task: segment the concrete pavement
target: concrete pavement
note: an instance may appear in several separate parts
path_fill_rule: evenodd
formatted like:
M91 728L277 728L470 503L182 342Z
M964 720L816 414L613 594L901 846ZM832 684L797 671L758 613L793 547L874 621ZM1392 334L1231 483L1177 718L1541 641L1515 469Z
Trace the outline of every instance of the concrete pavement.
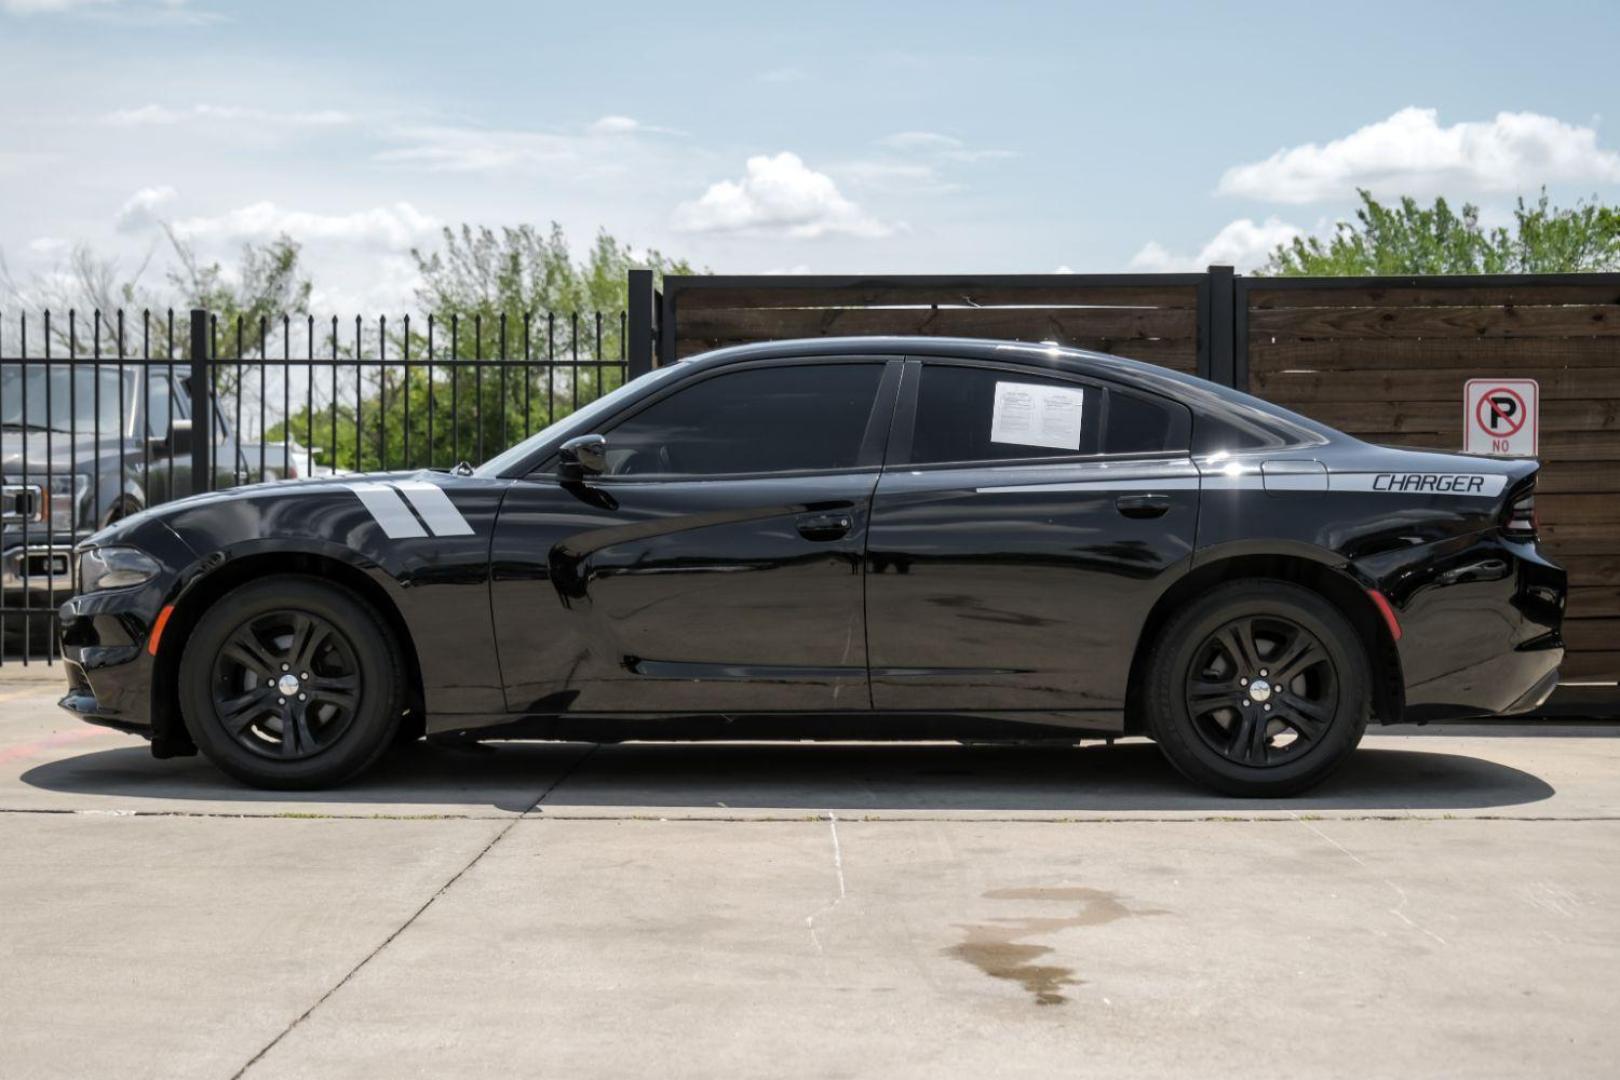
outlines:
M1076 750L861 746L504 746L480 752L412 748L351 789L291 797L237 788L200 761L153 762L140 742L78 724L53 708L54 676L20 678L12 664L0 678L0 1074L7 1077L904 1076L1610 1075L1620 1044L1610 1017L1620 984L1620 743L1607 728L1492 729L1463 735L1373 734L1348 769L1311 796L1283 804L1224 799L1191 790L1143 743Z

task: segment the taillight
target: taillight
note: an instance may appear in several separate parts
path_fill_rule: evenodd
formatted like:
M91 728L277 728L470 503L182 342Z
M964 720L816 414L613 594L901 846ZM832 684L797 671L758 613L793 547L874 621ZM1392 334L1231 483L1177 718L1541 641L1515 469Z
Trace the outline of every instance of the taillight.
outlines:
M1539 522L1535 507L1535 485L1533 480L1529 485L1513 495L1508 504L1503 521L1503 529L1506 534L1514 538L1534 540L1537 536Z

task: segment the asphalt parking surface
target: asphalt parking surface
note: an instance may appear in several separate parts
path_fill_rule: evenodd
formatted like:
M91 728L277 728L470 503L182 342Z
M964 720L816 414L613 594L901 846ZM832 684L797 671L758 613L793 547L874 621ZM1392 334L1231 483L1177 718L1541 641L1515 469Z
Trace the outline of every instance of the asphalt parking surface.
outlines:
M1179 781L1145 742L1058 750L866 745L585 746L511 743L484 750L406 749L351 789L291 796L240 789L199 760L155 762L140 741L77 723L54 708L58 675L8 664L0 679L0 1075L10 1077L909 1076L1612 1076L1620 1048L1613 1008L1620 986L1620 743L1615 728L1570 726L1372 734L1347 769L1310 796L1281 804L1209 797Z

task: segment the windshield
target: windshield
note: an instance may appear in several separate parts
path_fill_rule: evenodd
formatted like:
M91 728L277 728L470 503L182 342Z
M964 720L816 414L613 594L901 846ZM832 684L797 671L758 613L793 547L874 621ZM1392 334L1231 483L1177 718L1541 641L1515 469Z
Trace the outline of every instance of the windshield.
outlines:
M116 367L103 367L98 373L93 365L36 365L0 364L0 426L94 434L98 430L108 436L122 433L121 404L126 408L134 401L134 372L126 371L123 378L123 394L120 398L120 373ZM99 402L96 391L99 380Z
M587 424L594 419L610 414L633 393L637 394L669 378L680 370L679 365L672 365L649 372L559 419L475 469L474 476L496 477L520 462L562 430L578 424Z

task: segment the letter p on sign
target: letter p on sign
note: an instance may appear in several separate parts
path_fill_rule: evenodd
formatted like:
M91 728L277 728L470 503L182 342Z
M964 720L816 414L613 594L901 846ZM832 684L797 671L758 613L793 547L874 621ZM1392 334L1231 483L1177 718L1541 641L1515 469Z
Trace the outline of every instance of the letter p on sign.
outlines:
M1538 452L1539 416L1539 385L1534 379L1472 379L1465 384L1465 453L1501 456L1534 457Z

